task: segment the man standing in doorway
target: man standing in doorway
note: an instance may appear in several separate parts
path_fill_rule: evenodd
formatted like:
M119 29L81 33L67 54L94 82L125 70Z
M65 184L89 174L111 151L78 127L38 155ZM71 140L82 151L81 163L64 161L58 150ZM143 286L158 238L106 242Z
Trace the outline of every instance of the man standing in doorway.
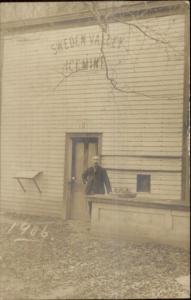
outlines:
M92 166L86 170L84 172L82 175L82 179L84 184L86 184L86 188L85 191L86 195L101 194L105 194L105 188L108 194L109 193L112 191L110 183L106 170L99 165L99 158L98 156L94 156L93 159L93 166ZM91 211L91 204L90 206L90 213Z

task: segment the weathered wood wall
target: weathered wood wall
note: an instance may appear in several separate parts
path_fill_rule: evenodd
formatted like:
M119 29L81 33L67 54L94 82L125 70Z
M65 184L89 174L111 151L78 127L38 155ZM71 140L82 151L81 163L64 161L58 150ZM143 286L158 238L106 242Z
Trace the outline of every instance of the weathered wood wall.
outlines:
M90 132L103 133L102 154L103 166L107 167L113 187L129 187L132 191L136 191L136 174L151 174L151 192L149 197L179 200L181 196L181 172L183 108L184 61L184 15L174 15L162 17L145 19L136 21L136 26L118 23L111 24L109 28L109 35L105 37L104 53L107 61L109 76L115 79L116 84L123 92L113 88L107 77L101 50L101 31L99 26L92 26L42 31L21 34L17 33L5 36L4 45L2 88L2 207L31 213L62 214L64 189L65 139L65 134L69 132ZM32 169L45 172L38 180L42 190L41 196L30 182L25 183L28 189L24 195L13 176L19 172Z
M46 1L36 2L29 1L27 2L9 2L1 3L0 8L0 22L4 23L38 18L49 17L78 13L88 11L88 5L83 1L76 1L50 2ZM132 5L135 6L141 2L139 1L124 1L100 1L96 3L96 4L99 9L115 9L119 7L128 5L132 7Z

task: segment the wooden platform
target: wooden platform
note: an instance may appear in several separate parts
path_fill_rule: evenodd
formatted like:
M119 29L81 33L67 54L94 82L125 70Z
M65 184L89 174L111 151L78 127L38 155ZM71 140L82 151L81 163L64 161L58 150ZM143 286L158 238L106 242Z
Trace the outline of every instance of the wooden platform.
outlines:
M185 248L189 248L190 217L190 209L189 205L179 201L164 201L159 199L153 201L145 199L130 198L128 199L116 197L113 195L96 195L94 196L89 196L88 199L92 204L91 223L91 227L93 231L125 238L128 239L132 239L157 242Z

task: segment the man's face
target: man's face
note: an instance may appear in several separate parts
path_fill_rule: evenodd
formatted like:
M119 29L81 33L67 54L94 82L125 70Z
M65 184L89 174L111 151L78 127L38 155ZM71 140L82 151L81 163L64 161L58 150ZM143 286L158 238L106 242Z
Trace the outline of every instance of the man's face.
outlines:
M99 158L93 158L93 164L95 167L99 165Z

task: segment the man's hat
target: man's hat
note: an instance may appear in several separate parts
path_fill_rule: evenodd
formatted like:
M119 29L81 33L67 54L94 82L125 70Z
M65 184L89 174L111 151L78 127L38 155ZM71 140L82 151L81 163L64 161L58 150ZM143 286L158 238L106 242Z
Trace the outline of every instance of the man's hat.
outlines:
M99 156L93 156L93 158L91 159L95 160L99 160Z

